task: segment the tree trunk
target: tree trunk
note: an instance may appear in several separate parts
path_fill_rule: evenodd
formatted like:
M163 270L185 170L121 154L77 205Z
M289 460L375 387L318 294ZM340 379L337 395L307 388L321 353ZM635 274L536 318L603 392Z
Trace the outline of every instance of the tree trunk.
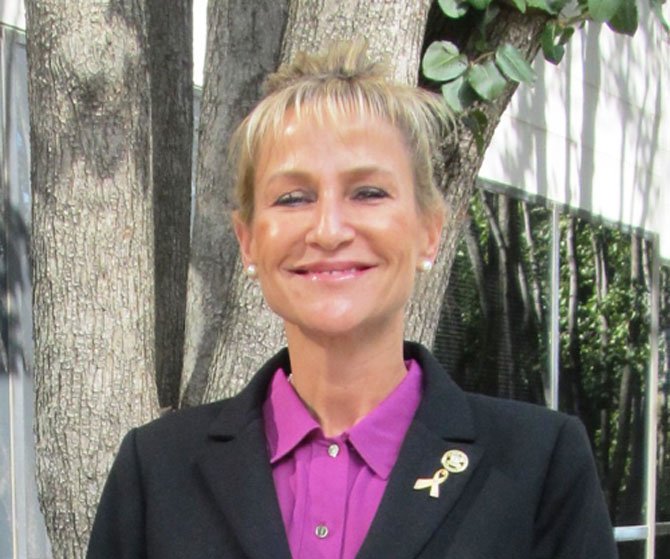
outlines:
M567 252L566 258L569 277L568 282L569 286L566 334L567 338L567 349L566 364L563 368L564 377L560 388L564 403L564 409L584 418L582 414L581 377L583 370L581 354L580 327L578 313L579 307L580 265L578 249L577 229L578 227L577 218L569 215L567 223L565 244ZM589 434L593 435L593 430L587 429Z
M512 338L513 325L510 313L510 297L509 248L507 235L509 227L509 204L507 199L501 195L489 194L479 191L483 209L488 222L490 234L489 243L491 248L489 261L494 271L490 276L495 283L494 319L489 326L488 342L493 343L496 348L494 359L497 378L497 395L509 398L514 397L515 357ZM495 206L489 200L495 202Z
M269 314L258 302L260 295L256 286L242 280L237 245L232 229L230 216L233 206L230 176L226 167L228 144L232 131L260 97L263 79L277 67L286 18L287 0L212 0L208 8L208 30L205 75L201 106L195 208L191 256L188 277L188 295L183 377L181 386L182 406L196 405L203 400L217 343L231 346L228 352L235 357L255 355L257 363L271 348L239 345L231 335L236 317L247 320L241 327L252 335L260 325L253 325L257 315L261 322L271 321ZM238 301L254 301L253 307L242 313L238 310Z
M524 234L525 242L528 248L528 255L530 271L529 272L530 277L528 281L532 295L532 300L530 304L539 331L544 335L546 328L546 323L545 314L543 310L543 294L540 281L541 275L541 269L537 257L537 250L533 234L530 211L527 202L521 200L520 205L524 222Z
M141 1L105 3L43 0L27 2L31 140L31 181L33 189L33 266L35 345L37 467L40 498L55 558L82 557L101 487L122 433L156 416L157 404L154 374L154 297L153 188L151 171L150 102L145 3Z
M601 229L594 227L591 232L591 241L594 261L595 281L595 291L598 311L599 331L598 365L597 380L603 395L612 393L614 372L608 367L607 360L609 347L610 331L609 318L605 310L605 305L609 292L609 278L608 249ZM597 412L600 432L600 438L597 450L597 464L602 479L608 479L610 465L610 454L609 450L611 442L610 413L607 408L596 402L592 402L590 407Z
M159 402L162 408L177 407L183 359L184 332L189 245L192 171L193 119L192 0L148 0L148 35L150 83L151 87L153 158L152 165L154 197L154 211L153 215L156 295L155 314L156 377Z

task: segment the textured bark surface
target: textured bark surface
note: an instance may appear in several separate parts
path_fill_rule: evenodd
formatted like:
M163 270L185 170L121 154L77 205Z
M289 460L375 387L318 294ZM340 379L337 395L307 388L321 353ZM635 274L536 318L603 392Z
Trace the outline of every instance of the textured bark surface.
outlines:
M247 305L246 300L257 300L258 291L252 286L241 282L237 245L230 222L232 204L230 184L226 167L228 141L233 129L259 99L264 78L277 67L286 17L288 0L214 0L209 2L207 49L200 121L194 224L188 279L188 295L182 390L182 405L193 405L201 402L208 382L215 347L222 341L230 344L230 353L268 355L265 348L237 346L227 327L240 315L252 320L250 325L241 324L240 328L262 328L262 324L254 327L256 309L249 308L240 313L240 305ZM253 295L245 295L247 290L252 290Z
M416 83L421 45L430 2L411 0L297 0L291 2L282 50L282 59L288 60L300 51L322 51L334 41L362 36L368 38L370 55L376 59L384 59L392 63L397 79L412 83ZM213 356L203 401L209 401L235 393L242 388L261 363L285 343L281 321L266 308L256 282L251 282L242 275L240 265L228 267L233 274L228 284L227 301L223 309L223 324ZM230 251L230 245L221 245L223 250Z
M282 51L282 61L291 60L299 51L316 52L324 50L335 41L362 37L368 41L370 54L374 59L386 61L390 66L395 80L404 83L415 84L417 80L420 54L428 12L431 4L430 0L293 0L290 5L288 24Z
M151 169L150 101L144 2L71 2L64 0L27 1L31 139L31 180L33 191L33 258L35 349L37 460L39 494L55 558L82 557L100 489L122 433L154 417L157 409L154 369L153 195Z
M155 272L156 297L155 314L156 382L161 407L178 407L180 380L183 362L184 331L189 249L192 168L193 122L193 73L192 0L148 0L148 33L153 161Z

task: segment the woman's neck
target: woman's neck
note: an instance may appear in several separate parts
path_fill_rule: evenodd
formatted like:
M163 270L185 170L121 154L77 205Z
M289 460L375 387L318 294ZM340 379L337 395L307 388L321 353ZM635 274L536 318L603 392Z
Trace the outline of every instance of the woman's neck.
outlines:
M326 436L335 436L348 429L365 416L390 394L406 375L403 353L402 334L368 339L362 344L360 340L311 336L288 325L286 329L291 362L292 383L296 391L318 421Z

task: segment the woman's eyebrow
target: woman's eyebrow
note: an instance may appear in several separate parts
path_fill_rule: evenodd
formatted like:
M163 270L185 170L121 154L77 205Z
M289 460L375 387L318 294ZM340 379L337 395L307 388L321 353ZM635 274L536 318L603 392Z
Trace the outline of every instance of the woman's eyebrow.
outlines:
M393 177L393 173L389 170L383 167L376 165L366 165L345 170L340 174L343 176L350 179L359 179L368 177L374 175L381 175L387 178L389 177Z
M291 168L286 168L284 169L280 169L274 172L267 178L266 183L270 184L274 182L288 179L297 182L303 182L311 180L312 174L307 171Z
M338 175L346 179L351 180L362 179L374 175L381 175L388 178L394 176L391 171L383 167L376 165L361 165L340 171ZM266 183L270 184L277 181L289 180L299 182L309 182L313 180L314 174L306 170L288 167L274 172L267 178Z

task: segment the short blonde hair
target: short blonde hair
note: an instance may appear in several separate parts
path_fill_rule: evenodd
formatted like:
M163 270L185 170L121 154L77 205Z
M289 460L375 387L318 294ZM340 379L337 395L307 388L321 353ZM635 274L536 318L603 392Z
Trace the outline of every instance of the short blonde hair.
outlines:
M240 218L247 223L252 222L254 209L254 180L260 149L265 138L279 136L285 114L290 110L298 119L307 111L318 119L330 117L334 123L343 112L380 118L399 128L409 152L415 180L415 196L419 210L424 214L430 214L443 209L443 199L435 183L433 157L444 133L451 123L451 115L439 96L424 90L390 81L385 65L370 61L366 54L367 46L363 41L336 44L323 55L298 54L293 62L283 65L266 79L265 96L237 128L231 139L230 160L234 176L234 189Z

